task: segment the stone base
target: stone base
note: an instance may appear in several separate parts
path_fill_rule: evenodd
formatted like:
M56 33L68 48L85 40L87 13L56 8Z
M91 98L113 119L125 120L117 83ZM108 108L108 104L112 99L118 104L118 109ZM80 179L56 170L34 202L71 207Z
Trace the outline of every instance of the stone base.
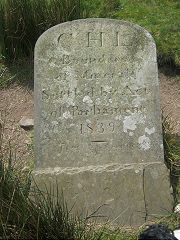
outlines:
M169 175L166 166L161 163L150 163L146 164L138 164L94 166L75 168L54 168L38 169L33 172L32 176L38 186L41 190L45 190L45 185L48 190L58 184L59 193L63 192L64 198L69 209L73 208L71 212L79 216L83 214L85 216L92 214L102 216L97 219L102 222L109 220L110 223L115 224L119 224L125 226L139 226L148 221L156 220L157 218L168 214L172 212L173 200L170 190ZM32 191L34 187L34 184L32 184Z

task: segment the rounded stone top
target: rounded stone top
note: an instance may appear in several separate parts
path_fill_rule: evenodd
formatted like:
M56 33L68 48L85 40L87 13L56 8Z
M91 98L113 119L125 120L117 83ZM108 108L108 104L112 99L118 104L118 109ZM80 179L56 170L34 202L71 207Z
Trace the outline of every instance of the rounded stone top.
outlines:
M109 29L114 28L112 29L117 29L120 27L128 28L131 29L135 29L144 33L148 39L154 41L154 40L150 33L142 27L137 24L130 22L122 20L109 19L105 18L88 18L86 19L80 19L66 22L58 24L52 27L47 30L41 35L37 41L37 42L40 41L41 37L46 35L47 34L48 34L58 30L57 29L75 30L78 30L78 28L83 26L82 31L85 31L87 27L92 29L93 31L96 27L104 29L105 28Z

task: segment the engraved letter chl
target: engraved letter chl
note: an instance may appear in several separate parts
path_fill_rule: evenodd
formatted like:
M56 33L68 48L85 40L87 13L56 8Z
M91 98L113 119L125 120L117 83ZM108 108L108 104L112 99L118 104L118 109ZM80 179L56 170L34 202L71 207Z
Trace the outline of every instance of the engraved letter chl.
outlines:
M88 32L87 35L88 39L87 44L88 47L99 46L97 47L102 47L103 45L103 32L97 33Z

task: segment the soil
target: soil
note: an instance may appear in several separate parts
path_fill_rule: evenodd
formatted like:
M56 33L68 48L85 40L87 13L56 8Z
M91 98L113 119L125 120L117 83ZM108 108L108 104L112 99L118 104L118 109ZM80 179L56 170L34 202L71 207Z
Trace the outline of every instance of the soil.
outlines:
M23 116L27 116L29 118L33 118L34 96L33 90L30 90L26 87L15 84L8 88L0 90L0 122L3 127L2 150L3 154L9 154L9 149L11 146L14 162L14 163L22 166L31 167L33 160L32 141L30 137L34 130L26 130L20 127L19 122Z
M29 118L33 118L33 114L34 96L33 90L26 87L20 85L14 84L8 88L0 90L0 122L3 127L4 125L3 138L3 147L2 152L5 154L11 145L16 158L15 162L21 162L25 166L29 167L33 163L32 148L32 141L30 137L34 130L26 130L20 127L19 122L24 115ZM161 107L163 111L163 115L168 117L169 121L174 125L174 134L179 135L180 137L180 75L168 76L162 72L159 72L160 94ZM21 161L17 160L21 159Z

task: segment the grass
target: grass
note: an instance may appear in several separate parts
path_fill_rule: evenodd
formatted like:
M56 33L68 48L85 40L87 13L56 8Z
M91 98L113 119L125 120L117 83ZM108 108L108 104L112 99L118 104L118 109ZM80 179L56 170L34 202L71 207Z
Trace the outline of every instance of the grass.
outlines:
M180 203L180 137L178 137L172 134L173 130L173 125L169 123L168 118L169 117L165 117L163 120L163 125L162 123L163 129L163 133L164 149L165 159L168 169L170 169L171 183L173 188L174 196L174 197L176 204Z
M19 59L13 62L9 62L4 58L1 55L0 60L0 89L6 88L10 86L11 84L16 83L27 87L31 89L33 89L34 82L33 67L33 61L31 58L27 58Z
M160 66L166 64L171 66L175 66L179 68L180 64L180 30L180 2L171 0L132 0L95 0L93 1L85 1L85 8L87 9L86 13L88 17L95 17L110 18L128 21L135 23L143 27L151 33L155 40L157 46L158 62Z
M1 25L0 28L0 47L2 55L11 60L23 57L27 57L33 56L34 47L35 43L40 35L46 30L52 26L56 25L56 24L71 20L76 19L81 17L80 0L40 0L36 1L32 0L1 0L0 5L0 13L1 11L0 20Z

